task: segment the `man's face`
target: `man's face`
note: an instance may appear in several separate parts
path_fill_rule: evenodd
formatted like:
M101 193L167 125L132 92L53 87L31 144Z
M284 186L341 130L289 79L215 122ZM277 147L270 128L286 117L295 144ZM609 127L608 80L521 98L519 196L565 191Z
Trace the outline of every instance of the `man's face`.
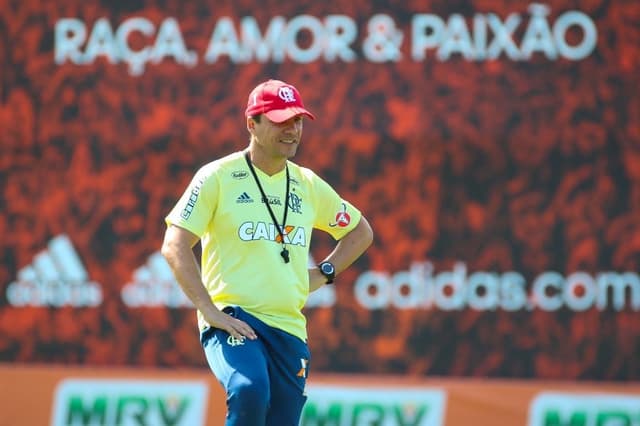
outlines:
M288 120L281 123L275 123L268 119L266 115L262 115L259 123L253 121L254 127L250 130L259 146L269 155L273 157L279 157L290 158L295 155L302 136L303 124L303 115L295 116Z

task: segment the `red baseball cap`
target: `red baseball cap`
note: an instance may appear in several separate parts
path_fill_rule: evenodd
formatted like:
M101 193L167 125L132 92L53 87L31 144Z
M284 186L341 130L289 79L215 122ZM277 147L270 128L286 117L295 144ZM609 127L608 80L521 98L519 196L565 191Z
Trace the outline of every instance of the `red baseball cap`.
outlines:
M276 123L280 123L298 115L305 115L312 119L316 118L305 108L299 92L294 86L279 80L271 79L260 84L253 89L249 96L245 113L246 117L262 114L266 115L268 119Z

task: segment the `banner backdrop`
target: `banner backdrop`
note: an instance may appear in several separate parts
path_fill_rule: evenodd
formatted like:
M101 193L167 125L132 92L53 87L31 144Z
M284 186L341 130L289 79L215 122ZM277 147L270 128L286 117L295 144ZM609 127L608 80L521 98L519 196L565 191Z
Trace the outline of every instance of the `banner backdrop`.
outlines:
M0 128L2 132L0 163L0 361L9 362L152 366L204 366L193 310L180 291L159 252L166 216L198 166L248 145L243 113L249 91L269 76L296 84L317 120L308 122L296 162L313 169L368 216L376 234L373 247L335 283L313 294L307 306L313 371L622 381L640 379L640 280L638 273L640 253L640 4L632 1L553 1L529 4L509 1L350 2L279 5L248 0L226 5L205 2L147 1L90 3L69 0L60 2L0 1ZM327 236L316 233L311 251L315 260L324 257L332 246Z
M637 424L640 389L639 383L584 382L576 383L536 380L514 380L471 378L409 378L405 376L355 375L319 375L307 382L306 391L308 398L301 416L300 426L343 425L418 426L463 426L471 424L481 426L508 425L547 426L572 425L633 425ZM21 366L0 364L0 382L12 385L0 387L0 426L45 425L55 426L86 425L221 426L224 422L226 411L226 395L217 380L206 369L101 368L37 365Z

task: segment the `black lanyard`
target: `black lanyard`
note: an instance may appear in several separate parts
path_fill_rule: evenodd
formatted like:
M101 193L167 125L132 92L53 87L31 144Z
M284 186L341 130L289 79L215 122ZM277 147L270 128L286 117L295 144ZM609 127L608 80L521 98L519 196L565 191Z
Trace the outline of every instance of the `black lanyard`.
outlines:
M286 247L285 243L284 228L286 226L286 222L288 210L288 204L290 184L288 165L286 167L286 184L285 205L282 226L279 225L273 211L270 206L269 201L263 189L249 157L249 152L245 152L245 158L251 172L262 196L262 199L280 236L283 248L280 254L286 263L290 262L289 252Z

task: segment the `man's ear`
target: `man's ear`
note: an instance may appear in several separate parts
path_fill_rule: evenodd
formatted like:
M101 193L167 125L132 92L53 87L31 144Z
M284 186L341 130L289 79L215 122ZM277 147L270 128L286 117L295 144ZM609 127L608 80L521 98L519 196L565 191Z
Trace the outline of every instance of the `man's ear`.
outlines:
M252 118L248 117L247 120L247 128L249 131L253 131L255 128L255 122Z

